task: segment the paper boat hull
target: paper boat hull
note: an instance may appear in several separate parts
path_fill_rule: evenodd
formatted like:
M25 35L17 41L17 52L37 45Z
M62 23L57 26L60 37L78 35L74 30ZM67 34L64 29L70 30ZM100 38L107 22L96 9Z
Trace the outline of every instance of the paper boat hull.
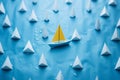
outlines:
M68 40L66 41L54 42L47 44L52 48L54 48L64 46L69 45L70 41L71 40Z

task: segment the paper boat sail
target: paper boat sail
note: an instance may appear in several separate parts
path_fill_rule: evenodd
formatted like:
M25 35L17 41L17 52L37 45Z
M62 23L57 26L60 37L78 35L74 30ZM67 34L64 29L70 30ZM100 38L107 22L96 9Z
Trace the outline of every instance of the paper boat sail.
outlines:
M87 6L86 9L89 14L92 10L91 7L91 0L88 0Z
M64 78L61 70L60 70L57 75L56 78L56 80L64 80Z
M58 13L59 11L58 7L58 3L57 0L55 0L53 7L53 11L54 13Z
M0 43L0 54L3 54L4 52L1 42Z
M47 39L48 37L48 32L46 28L44 28L42 33L42 37L43 39Z
M34 10L32 10L32 12L29 18L29 22L34 23L38 21L38 19L36 15Z
M19 12L26 12L27 10L24 0L22 0L19 8Z
M6 16L3 23L3 27L6 28L11 26L11 23L7 14Z
M52 42L56 42L61 40L65 40L65 38L61 28L60 25L59 25L57 30L52 40Z
M49 46L52 48L61 46L68 45L70 41L71 40L66 40L65 36L64 35L60 26L61 25L59 25L55 34L52 40L52 43L49 43Z
M118 27L116 28L120 28L120 19L119 19L116 26Z
M116 70L120 71L120 56L115 67Z
M44 22L49 22L49 20L48 13L46 13L44 20Z
M74 8L72 8L71 11L70 18L72 19L76 18L76 16Z
M116 41L120 41L120 36L118 31L117 28L116 28L112 36L111 40Z
M76 58L72 66L74 70L75 69L82 69L83 67L80 61L78 56L76 56Z
M100 16L103 17L109 17L109 14L106 7L104 7L101 12Z
M101 27L100 21L101 20L97 19L95 25L95 29L96 31L100 31L100 25Z
M16 80L15 77L12 77L12 80Z
M12 37L11 38L15 40L19 40L21 37L17 28L17 26L12 34Z
M48 65L46 60L44 54L42 54L40 59L39 62L39 66L42 67L47 67Z
M77 41L81 39L81 38L77 30L75 29L72 37L72 41Z
M111 54L111 53L106 43L104 43L101 54L103 56L107 56Z
M99 80L97 75L95 79L95 80Z
M34 53L34 50L30 41L29 40L24 48L23 52L26 53Z
M0 4L0 14L5 14L5 9L2 2Z
M117 2L116 4L116 0L109 0L108 4L111 6L116 6Z
M12 64L8 56L7 57L3 64L1 68L3 69L1 70L5 70L8 71L13 69Z

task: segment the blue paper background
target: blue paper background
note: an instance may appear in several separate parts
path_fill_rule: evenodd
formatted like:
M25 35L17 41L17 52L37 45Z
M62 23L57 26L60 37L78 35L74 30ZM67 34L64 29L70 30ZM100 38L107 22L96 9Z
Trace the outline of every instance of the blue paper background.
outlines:
M102 0L92 1L92 12L87 14L86 9L86 5L88 1L89 0L74 0L72 5L67 5L65 4L65 0L58 0L59 12L58 14L53 13L52 8L54 1L55 0L38 0L38 1L37 5L33 5L31 0L24 0L27 8L27 12L22 14L18 12L19 7L21 2L21 0L0 0L0 2L3 2L6 11L5 15L0 15L0 40L2 44L5 53L2 55L0 55L0 67L1 67L7 55L8 57L9 55L12 65L13 63L13 69L14 70L7 72L0 70L0 80L11 80L13 76L18 80L26 80L30 77L34 80L55 80L55 78L59 70L63 71L64 80L94 80L97 74L99 78L99 80L120 80L120 72L114 70L114 68L120 55L120 42L115 42L111 41L111 38L115 28L118 20L120 16L120 0L115 0L117 1L117 5L118 6L114 7L108 5L108 0ZM67 39L70 39L73 33L74 29L77 29L82 38L81 41L75 42L71 42L70 45L62 48L53 49L51 50L47 43L50 42L54 34L56 29L59 24L60 24ZM35 53L31 55L28 55L23 53L23 49L26 44L28 40L30 40L32 44L35 51ZM80 56L79 57L83 66L83 69L79 71L73 70L70 65L74 62L76 56ZM100 55L102 47L104 42L106 42L112 54L111 56L105 57ZM45 56L48 63L48 67L44 69L38 67L39 59L43 52ZM29 23L28 19L31 14L32 9L34 9L36 14L38 18L39 19L37 23L33 24ZM15 28L16 26L20 32L21 38L19 41L15 41L11 39L11 36ZM3 28L2 26L6 13L9 17L12 25L10 28ZM110 15L110 17L105 19L100 17L100 13L104 6L106 6ZM49 38L48 40L44 40L41 38L42 34L42 29L46 27L49 33ZM94 27L96 19L100 19L101 23L101 31L99 32L95 32ZM69 18L72 6L75 10L76 15L76 19L73 19L73 20ZM48 23L44 23L44 18L47 10L48 13L48 17L50 18L50 22Z

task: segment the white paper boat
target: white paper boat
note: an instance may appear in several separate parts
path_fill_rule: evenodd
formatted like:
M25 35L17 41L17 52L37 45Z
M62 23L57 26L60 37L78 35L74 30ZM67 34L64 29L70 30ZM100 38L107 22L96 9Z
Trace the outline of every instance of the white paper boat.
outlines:
M96 31L100 31L100 28L101 24L100 26L100 21L101 20L97 19L95 25L95 29Z
M57 0L55 0L53 7L53 11L54 13L58 13L59 11L58 7L58 3Z
M34 53L34 50L32 46L30 41L28 41L23 51L25 53Z
M81 38L77 30L75 28L72 38L73 41L77 41L81 39Z
M116 0L109 0L109 3L108 4L112 6L116 6L117 2L116 4Z
M116 70L120 71L120 56L115 67Z
M12 80L16 80L15 77L12 77Z
M49 22L48 13L46 13L44 20L44 22Z
M89 0L87 4L87 5L86 9L89 14L92 10L91 7L91 0Z
M46 28L44 28L42 32L42 37L43 39L47 39L48 37L48 32Z
M76 19L75 11L73 7L71 10L70 18L74 19L75 17Z
M3 69L1 70L6 70L6 71L14 69L12 67L12 66L11 62L8 56L7 57L3 64L1 68Z
M100 15L102 17L109 17L109 14L106 8L107 7L104 7Z
M17 40L19 40L21 38L18 30L17 27L16 27L13 33L11 38Z
M99 80L97 75L95 79L95 80Z
M116 28L112 36L111 40L116 41L120 41L120 36L118 31L117 28Z
M38 19L36 15L34 10L32 10L32 12L29 18L29 22L33 23L38 21Z
M27 10L24 0L22 0L19 8L19 12L26 12Z
M48 65L46 60L44 56L44 54L42 54L39 61L39 66L42 67L47 67Z
M83 67L77 55L76 58L72 66L74 69L82 69Z
M1 42L0 43L0 54L3 54L4 53L3 48Z
M61 70L60 70L57 75L56 78L56 80L64 80L63 75Z
M101 54L103 56L107 56L111 54L109 49L107 45L105 44L107 43L104 43Z
M8 15L6 15L6 16L3 23L3 27L10 27L11 25Z
M0 14L5 14L5 9L2 2L0 4Z
M120 19L119 19L116 26L119 28L120 28Z

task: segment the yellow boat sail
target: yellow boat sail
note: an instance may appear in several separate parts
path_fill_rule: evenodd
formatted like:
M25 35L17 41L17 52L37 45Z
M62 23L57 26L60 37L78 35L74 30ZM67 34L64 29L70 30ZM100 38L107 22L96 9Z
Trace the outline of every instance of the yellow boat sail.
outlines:
M60 25L59 25L55 34L52 40L52 42L57 42L66 40L63 33L61 28Z

